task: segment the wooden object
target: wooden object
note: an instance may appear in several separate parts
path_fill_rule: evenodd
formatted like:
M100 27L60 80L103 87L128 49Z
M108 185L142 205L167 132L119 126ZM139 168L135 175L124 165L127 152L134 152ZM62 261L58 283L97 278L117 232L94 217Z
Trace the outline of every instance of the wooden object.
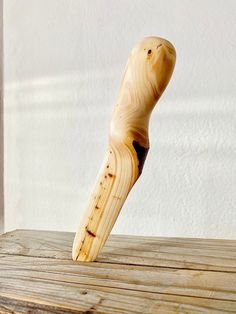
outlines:
M171 77L175 63L175 49L169 42L164 39L153 37L149 37L142 40L139 44L135 46L130 55L126 67L118 98L113 113L110 127L109 142L108 148L103 165L99 174L86 211L74 240L73 251L73 259L81 261L94 261L110 233L125 200L132 187L141 174L144 162L149 148L148 127L150 115L156 103L165 89Z
M95 263L75 262L71 260L71 245L73 238L73 233L25 230L17 230L0 236L0 313L82 313L125 314L138 313L142 314L203 313L213 314L236 313L236 241L201 239L144 237L111 235Z

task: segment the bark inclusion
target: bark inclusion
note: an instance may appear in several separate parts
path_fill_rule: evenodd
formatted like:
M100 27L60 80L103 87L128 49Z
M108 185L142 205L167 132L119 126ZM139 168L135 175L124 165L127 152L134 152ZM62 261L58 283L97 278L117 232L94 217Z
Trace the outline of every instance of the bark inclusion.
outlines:
M149 148L147 148L139 144L137 141L133 140L132 144L136 152L139 163L138 166L139 171L139 175L141 175L144 164Z

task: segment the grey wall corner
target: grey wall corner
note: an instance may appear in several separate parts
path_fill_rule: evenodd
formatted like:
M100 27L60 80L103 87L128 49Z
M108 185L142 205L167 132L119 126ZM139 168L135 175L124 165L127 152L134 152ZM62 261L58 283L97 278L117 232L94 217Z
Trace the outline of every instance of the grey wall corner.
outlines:
M4 229L4 151L3 147L4 145L3 124L3 0L0 0L0 233L2 233Z

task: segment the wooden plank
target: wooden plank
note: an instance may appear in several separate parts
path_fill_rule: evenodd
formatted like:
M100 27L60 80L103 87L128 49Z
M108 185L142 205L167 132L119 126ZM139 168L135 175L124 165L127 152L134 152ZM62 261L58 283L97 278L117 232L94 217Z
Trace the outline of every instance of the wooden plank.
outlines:
M236 272L236 241L230 240L204 239L174 238L127 236L111 235L97 260L99 262L121 264L168 267L172 268L204 270L213 270L229 272ZM61 259L71 259L71 250L74 234L65 232L42 231L24 230L16 230L16 231L4 234L0 239L0 252L6 254L10 254L40 257L40 256Z
M73 233L60 232L25 230L18 230L0 236L0 313L88 313L127 314L137 313L144 314L159 313L163 314L180 313L236 313L236 302L235 241L219 240L168 238L138 237L112 235L96 263L80 263L71 261L71 247L73 239Z
M228 287L230 277L234 281L231 272L224 282L221 273L209 272L204 276L197 271L176 270L178 274L173 270L159 269L139 266L135 267L131 266L95 263L76 263L71 261L20 256L1 256L0 261L0 304L10 311L16 307L24 312L30 309L46 310L50 313L70 313L74 311L85 313L128 313L159 313L182 313L234 313L236 309L236 302L230 300L233 292L233 282ZM202 297L194 297L198 294ZM213 273L211 277L208 273ZM224 298L229 300L219 300Z
M91 288L87 286L71 287L69 292L74 296L69 300L66 296L68 292L64 284L53 283L50 291L57 291L56 295L51 294L33 293L34 285L31 290L24 291L24 290L19 291L14 288L9 291L0 294L0 313L32 313L83 313L90 314L94 313L119 314L150 314L159 313L164 314L185 313L198 314L202 313L213 314L235 313L236 309L235 302L216 300L211 300L203 298L195 298L161 294L157 294L132 291L126 291L117 289L103 288L99 287ZM40 283L40 288L48 291L50 286ZM14 292L14 298L11 297ZM74 303L77 299L77 304Z
M213 271L207 271L187 270L146 266L137 266L101 263L81 263L65 260L24 256L6 255L2 255L0 259L0 272L1 282L5 284L9 283L10 278L14 278L14 283L17 278L27 278L31 280L46 280L68 282L71 284L84 284L92 286L98 286L140 291L147 292L161 293L177 295L236 301L236 273L229 273Z

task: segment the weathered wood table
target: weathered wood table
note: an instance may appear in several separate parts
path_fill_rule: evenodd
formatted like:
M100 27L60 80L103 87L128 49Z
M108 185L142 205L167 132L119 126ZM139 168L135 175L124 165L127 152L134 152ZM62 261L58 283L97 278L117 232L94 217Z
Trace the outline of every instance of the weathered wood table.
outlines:
M24 230L17 230L0 236L0 313L115 313L202 313L236 313L236 241L200 239L123 236L112 235L95 263L80 263L71 261L71 247L74 235L72 233Z

